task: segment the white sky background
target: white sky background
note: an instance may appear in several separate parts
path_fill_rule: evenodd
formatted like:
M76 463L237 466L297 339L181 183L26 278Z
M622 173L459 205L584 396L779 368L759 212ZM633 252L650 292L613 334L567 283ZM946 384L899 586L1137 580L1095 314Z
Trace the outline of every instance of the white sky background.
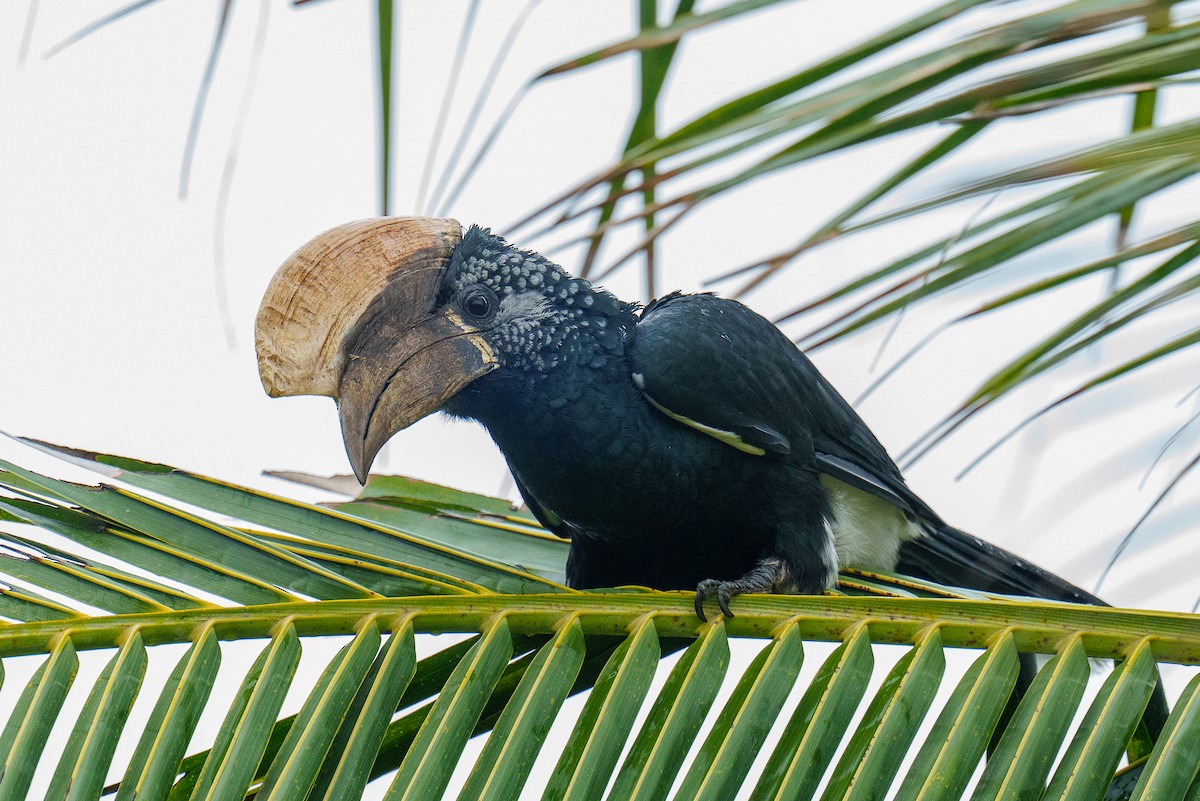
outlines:
M333 403L323 398L269 400L258 383L251 340L253 316L270 275L289 253L324 228L376 213L373 2L328 0L299 8L272 2L260 74L239 143L225 231L225 283L237 344L227 344L218 310L212 251L219 181L234 139L260 6L238 2L205 112L186 201L177 197L184 141L216 17L216 2L158 2L45 60L43 52L122 3L40 0L27 60L18 68L28 3L0 4L0 319L6 346L0 429L57 443L154 460L281 492L304 493L259 475L262 468L347 473ZM945 518L1090 587L1112 547L1196 445L1185 437L1139 492L1140 469L1196 405L1175 406L1197 374L1195 358L1158 369L1137 403L1122 411L1119 390L1050 416L959 483L952 476L1008 426L1082 380L1097 363L1084 360L1036 393L1026 393L964 431L909 472L910 482ZM538 85L526 98L450 216L501 229L572 181L610 163L624 139L636 78L634 57L629 56ZM931 138L898 138L773 176L699 212L662 242L660 287L696 289L703 278L793 243ZM695 34L682 45L661 109L660 126L665 130L741 90L764 83L910 16L931 2L807 0ZM1102 291L1098 281L1022 306L1016 313L952 330L858 408L895 454L955 405L994 365ZM405 2L399 23L395 212L410 214L467 2ZM1194 538L1184 534L1197 510L1194 476L1143 530L1103 593L1118 604L1186 610L1200 593ZM523 81L551 63L628 35L635 24L629 2L586 3L546 0L529 19L486 104L475 143ZM1120 132L1127 123L1128 101L1113 99L1058 113L1047 122L1002 124L977 147L899 197L909 199L1014 163L1021 153L1055 154ZM816 250L748 302L765 313L780 312L848 273L880 264L961 226L980 206L978 202ZM376 467L494 493L502 486L503 461L478 426L428 418L395 438ZM525 3L489 1L481 9L434 173L439 173L507 28ZM849 343L813 355L818 365L850 399L871 382L870 366L885 326ZM885 365L947 316L982 296L939 301L909 313L882 361ZM1029 271L1102 253L1112 236L1106 223L1028 260ZM84 475L15 443L2 442L0 456L66 478ZM1170 225L1199 199L1194 187L1178 191L1141 219ZM1171 92L1162 113L1170 120L1196 111L1196 91ZM642 290L636 270L626 270L605 284L630 300ZM1003 19L1004 6L979 12L966 23ZM957 24L936 35L949 42L968 29ZM518 244L539 250L552 242L520 238ZM555 254L570 270L580 252Z
M251 325L267 280L288 254L326 227L377 213L373 2L328 0L299 8L272 2L261 69L240 142L225 228L225 284L237 343L228 345L218 309L213 256L218 187L234 138L261 6L238 2L205 112L186 200L178 199L180 165L197 87L209 52L217 2L158 2L44 61L48 48L123 3L40 0L27 60L18 68L28 3L11 1L0 6L0 321L5 343L0 429L65 445L134 456L306 498L313 493L260 476L264 468L327 474L348 472L333 403L325 398L267 399L258 382ZM1085 361L971 426L909 472L910 484L947 519L1090 587L1116 542L1198 444L1186 436L1140 491L1140 471L1197 404L1174 405L1200 373L1195 357L1158 368L1129 408L1119 390L1048 417L959 483L952 476L1010 425L1087 377L1098 361ZM450 216L502 229L570 183L611 162L624 140L637 76L629 56L538 85L528 96ZM700 211L662 241L660 287L697 289L702 279L793 243L932 138L926 135L893 139L771 177ZM696 34L683 43L661 107L660 126L666 130L729 96L787 73L933 5L915 0L805 0ZM1103 291L1097 281L950 332L858 408L895 454L957 404L992 367ZM467 2L404 2L399 24L395 212L411 213ZM1187 610L1200 592L1195 535L1196 477L1153 518L1105 586L1104 596L1121 605ZM529 20L494 86L469 153L518 87L543 67L631 33L633 4L545 0ZM1118 133L1127 125L1128 100L1115 99L1061 112L1046 121L998 124L978 147L917 184L891 205L1013 164L1022 153L1056 154ZM854 271L874 267L960 227L982 204L974 203L813 251L784 277L748 299L760 312L776 314ZM503 484L503 461L479 426L430 418L395 438L376 467L494 494ZM483 2L433 174L438 175L503 36L525 2ZM875 377L870 368L885 327L814 355L815 362L848 397L855 398ZM974 298L940 300L909 313L882 360L886 365L942 320L997 290L985 281ZM1027 260L1027 273L1103 253L1113 228L1105 223ZM1140 220L1158 231L1193 214L1200 198L1194 186L1173 192ZM67 479L94 481L95 477L5 439L0 457ZM1196 113L1200 92L1177 90L1167 94L1162 114L1169 120ZM976 24L1010 13L1003 7L983 11L936 35L948 43ZM604 282L620 296L640 299L641 279L630 269ZM1155 341L1153 332L1113 348L1120 354ZM570 270L580 255L575 249L555 255ZM521 238L516 243L539 250L554 242ZM607 253L618 254L630 240L617 238Z

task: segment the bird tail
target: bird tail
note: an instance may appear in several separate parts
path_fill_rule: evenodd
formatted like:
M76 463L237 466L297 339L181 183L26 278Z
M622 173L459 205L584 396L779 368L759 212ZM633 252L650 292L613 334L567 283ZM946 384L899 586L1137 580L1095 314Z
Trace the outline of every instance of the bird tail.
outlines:
M1012 553L952 527L942 526L904 543L899 550L896 572L939 583L988 592L1104 606L1109 605L1094 595Z

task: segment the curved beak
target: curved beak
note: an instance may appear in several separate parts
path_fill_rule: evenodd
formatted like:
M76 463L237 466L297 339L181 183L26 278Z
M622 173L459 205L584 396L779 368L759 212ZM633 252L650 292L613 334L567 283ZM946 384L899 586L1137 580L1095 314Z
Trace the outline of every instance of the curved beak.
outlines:
M467 385L498 367L496 354L480 335L447 308L413 322L385 312L365 320L347 341L345 369L339 383L338 404L343 439L351 465L359 482L365 484L371 466L380 449L394 434L435 411Z
M344 441L355 474L363 484L377 452L393 434L434 411L472 381L497 367L496 355L479 333L449 309L435 309L441 281L463 234L456 220L418 217L385 217L351 222L321 233L292 254L275 273L266 289L255 323L255 342L260 375L267 393L273 397L309 394L330 396L337 401Z

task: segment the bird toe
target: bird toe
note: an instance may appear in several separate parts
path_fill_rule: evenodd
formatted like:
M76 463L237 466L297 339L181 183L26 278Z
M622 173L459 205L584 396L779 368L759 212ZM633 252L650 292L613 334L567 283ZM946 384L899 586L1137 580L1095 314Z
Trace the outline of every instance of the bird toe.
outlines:
M695 611L701 621L707 622L707 618L702 605L707 599L715 597L721 612L727 617L731 618L735 616L730 609L729 603L733 596L745 591L742 581L721 581L713 579L707 579L698 584L695 597Z
M718 600L723 612L727 609L727 602L721 599L720 592L723 583L713 579L708 579L700 582L697 586L694 602L694 607L698 618L703 622L707 622L707 617L702 606L706 600L714 595L718 595Z
M734 582L723 582L718 589L717 595L719 608L725 616L730 618L734 617L734 613L730 610L729 603L730 600L736 592L731 590L731 586Z

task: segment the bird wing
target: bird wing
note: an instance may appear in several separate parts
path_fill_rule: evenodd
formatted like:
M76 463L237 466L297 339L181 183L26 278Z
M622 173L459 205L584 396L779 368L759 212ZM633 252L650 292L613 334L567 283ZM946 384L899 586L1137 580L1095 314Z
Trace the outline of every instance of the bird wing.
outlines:
M907 487L895 463L858 415L803 354L780 330L767 320L740 303L706 294L686 295L675 293L648 305L631 338L628 351L633 380L650 402L665 414L745 452L766 458L783 457L802 463L812 460L816 470L891 502L915 518L940 526L939 517Z
M892 503L923 524L923 534L900 544L896 571L942 583L1004 593L1088 603L1104 603L1091 594L1009 552L950 527L907 487L897 466L857 414L794 344L769 321L737 302L708 295L675 295L648 306L636 329L629 351L634 381L650 401L674 419L703 430L737 438L741 450L757 449L761 458L790 458L802 464L811 459L814 469Z

